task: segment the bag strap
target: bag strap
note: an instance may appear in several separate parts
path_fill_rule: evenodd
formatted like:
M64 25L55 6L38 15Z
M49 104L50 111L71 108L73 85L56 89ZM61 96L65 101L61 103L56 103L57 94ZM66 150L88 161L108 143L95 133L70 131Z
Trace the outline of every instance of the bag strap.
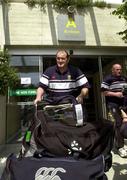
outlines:
M40 158L47 157L51 157L49 158L57 157L55 155L49 152L45 149L39 149L35 151L33 155L33 157L40 159Z
M75 97L71 95L64 95L66 96L62 96L53 98L51 97L52 98L47 98L47 97L43 99L46 101L46 102L52 105L56 105L61 104L66 101L69 101L67 102L74 104L72 105L78 104L78 103Z

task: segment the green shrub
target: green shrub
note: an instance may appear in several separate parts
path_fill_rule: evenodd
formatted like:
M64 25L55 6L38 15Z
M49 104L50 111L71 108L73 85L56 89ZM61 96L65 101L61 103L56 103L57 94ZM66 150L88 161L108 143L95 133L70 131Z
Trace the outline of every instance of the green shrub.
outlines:
M112 12L112 14L118 16L119 19L124 19L126 24L127 22L127 1L124 2L124 3L120 5L117 9ZM117 33L118 34L121 36L122 36L122 38L125 42L126 44L127 42L127 27L126 29L127 26L125 26L125 29L124 30Z
M12 68L9 64L10 64L10 58L9 54L7 50L2 50L4 51L0 51L0 95L7 95L8 89L9 86L12 89L18 84L19 80L16 69Z
M67 9L68 6L74 6L76 8L81 8L79 9L83 8L81 9L85 8L95 6L102 8L107 7L107 6L106 2L102 0L103 1L99 1L93 2L93 0L25 0L24 3L25 3L31 8L38 6L42 7L40 8L45 7L43 6L47 3L49 3L53 5L53 7L60 9Z
M105 1L96 1L92 4L97 7L102 8L106 7L107 5Z
M45 6L46 2L46 0L25 0L24 3L28 5L28 7L32 8L36 7L36 5L42 8Z

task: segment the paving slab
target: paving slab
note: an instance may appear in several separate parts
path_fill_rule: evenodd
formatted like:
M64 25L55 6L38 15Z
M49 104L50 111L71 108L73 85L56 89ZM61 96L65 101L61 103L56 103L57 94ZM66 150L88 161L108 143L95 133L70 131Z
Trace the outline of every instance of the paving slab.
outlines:
M117 154L113 152L112 151L113 157L113 161L111 169L106 173L106 174L108 178L108 180L127 180L127 158L122 158Z

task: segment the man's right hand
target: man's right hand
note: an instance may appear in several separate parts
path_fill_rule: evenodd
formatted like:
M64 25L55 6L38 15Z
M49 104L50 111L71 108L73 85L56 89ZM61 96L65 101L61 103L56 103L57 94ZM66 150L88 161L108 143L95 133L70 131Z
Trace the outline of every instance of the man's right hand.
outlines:
M124 97L122 92L117 92L115 93L116 97L123 98Z
M106 96L114 96L119 98L123 98L124 97L122 92L115 92L109 91L105 91L102 93Z
M34 101L34 105L37 105L37 103L42 101L44 93L44 89L40 87L37 89L37 93L36 98Z
M34 105L37 105L37 103L42 101L42 98L36 98L34 101Z

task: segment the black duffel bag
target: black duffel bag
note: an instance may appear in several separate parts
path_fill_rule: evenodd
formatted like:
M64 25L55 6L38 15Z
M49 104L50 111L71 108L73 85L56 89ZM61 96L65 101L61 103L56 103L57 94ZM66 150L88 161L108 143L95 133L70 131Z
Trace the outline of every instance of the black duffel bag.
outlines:
M81 157L85 158L86 159L92 159L96 157L101 154L105 155L105 156L111 152L113 141L113 128L112 124L108 121L107 120L103 120L103 122L99 122L97 125L97 122L90 123L86 122L83 126L75 127L77 126L69 126L60 122L61 121L53 121L49 120L44 116L43 111L39 110L37 118L39 119L41 123L34 129L33 135L34 139L37 149L45 149L46 151L51 153L57 156L67 156L76 151L78 151ZM38 120L34 120L35 122Z
M23 149L26 149L25 150L22 155L24 156L27 152L32 146L34 149L34 151L39 150L45 150L50 153L58 157L62 157L60 156L66 157L71 155L76 152L78 152L80 157L87 159L92 159L102 154L106 157L110 153L112 149L114 132L113 125L110 121L104 119L100 121L99 120L94 122L83 122L82 126L76 126L77 123L74 117L72 116L69 126L66 120L70 120L65 117L66 121L60 120L62 119L55 120L46 113L46 115L44 109L41 109L36 111L30 126L28 130L28 132L30 132L32 139L31 137L30 141L26 141L27 137L27 132L23 140ZM72 97L69 99L73 99ZM66 100L66 98L63 99Z

